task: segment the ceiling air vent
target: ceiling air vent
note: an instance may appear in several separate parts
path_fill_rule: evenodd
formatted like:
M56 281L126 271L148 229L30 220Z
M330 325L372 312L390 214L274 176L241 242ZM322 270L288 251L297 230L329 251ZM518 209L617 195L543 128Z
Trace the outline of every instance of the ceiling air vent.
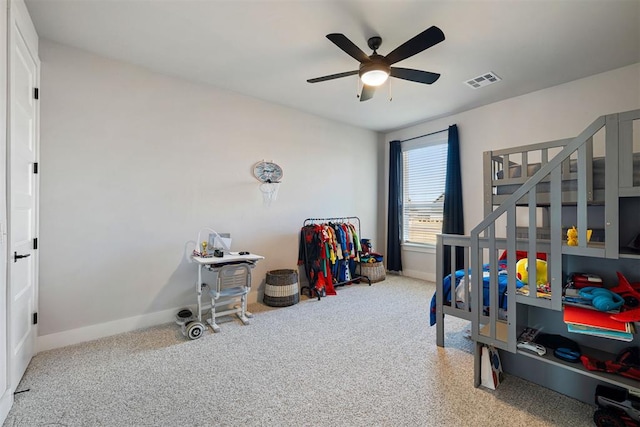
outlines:
M464 82L467 85L474 89L477 89L497 82L502 79L493 72L488 72L469 80Z

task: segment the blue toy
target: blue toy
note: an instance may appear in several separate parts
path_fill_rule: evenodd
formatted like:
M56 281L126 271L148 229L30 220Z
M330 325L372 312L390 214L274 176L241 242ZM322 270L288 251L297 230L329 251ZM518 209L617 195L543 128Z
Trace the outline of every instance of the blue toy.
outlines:
M620 308L624 303L624 299L619 295L605 288L591 287L587 287L580 290L579 293L580 297L590 301L593 307L600 311L608 311Z

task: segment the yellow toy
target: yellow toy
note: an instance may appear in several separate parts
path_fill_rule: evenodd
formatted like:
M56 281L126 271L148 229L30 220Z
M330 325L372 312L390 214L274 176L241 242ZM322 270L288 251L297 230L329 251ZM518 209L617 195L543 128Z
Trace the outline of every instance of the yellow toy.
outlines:
M567 230L567 244L570 246L577 246L578 244L578 232L575 226Z
M573 226L573 227L567 230L567 244L570 246L577 246L578 244L578 232L575 226ZM587 233L587 242L589 242L592 234L592 230L588 228Z
M536 285L543 285L547 283L547 262L543 260L537 259L536 262ZM516 267L516 275L519 280L525 284L528 284L528 258L523 258L517 262Z

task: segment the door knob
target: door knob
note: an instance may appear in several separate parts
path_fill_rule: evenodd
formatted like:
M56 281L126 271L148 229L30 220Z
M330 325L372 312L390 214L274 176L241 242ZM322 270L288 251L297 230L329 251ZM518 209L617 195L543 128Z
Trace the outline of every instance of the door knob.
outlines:
M14 263L17 262L18 259L29 257L31 254L18 255L17 252L14 252Z

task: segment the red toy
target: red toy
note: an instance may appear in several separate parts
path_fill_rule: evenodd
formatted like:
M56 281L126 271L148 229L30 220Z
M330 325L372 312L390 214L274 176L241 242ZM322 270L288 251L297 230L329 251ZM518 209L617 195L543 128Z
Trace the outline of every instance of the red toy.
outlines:
M587 287L602 287L603 283L602 279L598 276L594 274L586 273L574 273L570 275L569 281L575 289L581 289Z
M622 296L625 301L624 307L627 309L620 313L611 315L610 317L615 320L623 322L636 322L640 321L640 283L635 283L631 284L620 272L616 272L619 280L618 286L610 289L609 290Z

